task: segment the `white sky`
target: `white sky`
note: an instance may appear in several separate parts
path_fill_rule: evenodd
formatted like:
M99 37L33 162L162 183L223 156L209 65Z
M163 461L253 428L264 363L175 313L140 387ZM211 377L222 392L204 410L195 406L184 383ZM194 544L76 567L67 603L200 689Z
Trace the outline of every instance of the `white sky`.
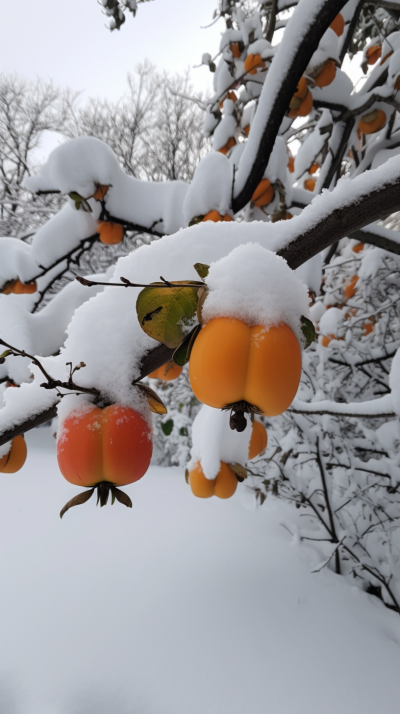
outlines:
M39 76L53 79L57 84L66 85L89 94L117 99L126 90L126 73L133 70L137 64L147 58L160 68L172 72L182 72L189 66L200 64L202 52L217 53L220 33L225 25L221 19L211 28L201 30L200 26L210 24L218 0L156 0L140 4L135 19L130 14L120 31L111 32L104 27L107 20L96 0L11 0L2 3L0 19L0 71L15 72L28 77ZM206 66L192 71L194 86L205 90L213 77Z

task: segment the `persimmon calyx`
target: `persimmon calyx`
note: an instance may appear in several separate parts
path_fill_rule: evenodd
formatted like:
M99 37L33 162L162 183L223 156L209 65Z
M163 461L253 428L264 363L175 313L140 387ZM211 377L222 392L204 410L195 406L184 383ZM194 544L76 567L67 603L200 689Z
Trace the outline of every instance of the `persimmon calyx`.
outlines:
M231 410L230 420L229 421L230 428L239 432L243 432L246 429L247 421L244 415L247 413L250 414L262 414L262 411L258 407L243 400L235 403L228 404L223 406L221 410Z
M132 502L129 496L125 492L108 482L103 481L97 485L79 494L66 503L60 512L60 517L61 519L70 508L80 505L88 501L92 496L95 490L97 490L97 501L96 505L105 506L108 502L109 496L111 492L111 505L113 505L116 500L127 507L132 508Z

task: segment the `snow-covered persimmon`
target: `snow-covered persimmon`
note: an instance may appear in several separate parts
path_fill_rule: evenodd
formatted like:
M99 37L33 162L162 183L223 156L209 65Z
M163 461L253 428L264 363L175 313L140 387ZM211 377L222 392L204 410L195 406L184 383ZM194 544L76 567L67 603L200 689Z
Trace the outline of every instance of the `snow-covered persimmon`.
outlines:
M265 63L262 59L260 54L249 54L246 58L244 65L245 72L252 75L256 74L258 69L265 69Z
M241 52L239 43L231 43L230 45L230 49L232 53L232 55L235 59L239 59L241 55Z
M238 481L235 474L228 464L221 462L220 469L215 479L207 479L202 469L200 462L197 462L193 469L189 472L189 484L193 494L200 498L209 498L213 496L223 499L230 498L235 492L237 487Z
M335 35L341 36L343 33L345 25L345 22L342 14L340 12L335 18L330 25L330 28L337 34Z
M267 445L268 438L266 429L262 423L258 421L254 421L252 424L252 429L249 446L248 455L248 459L250 460L254 458L263 452Z
M36 280L28 283L24 283L18 279L17 280L11 281L6 284L1 292L4 294L34 294L37 290L37 285Z
M228 153L228 151L236 145L236 141L234 137L232 137L234 136L230 137L225 145L218 149L218 151L224 155Z
M328 86L332 83L335 78L336 74L336 66L334 60L328 59L322 68L314 78L315 85L320 88Z
M274 196L274 188L269 180L265 178L260 181L260 182L253 194L251 199L255 206L260 208L264 206L269 204L272 200Z
M99 235L100 240L103 244L110 245L119 244L123 240L124 234L124 230L122 225L116 223L105 221L103 221L98 224L97 231Z
M7 454L1 457L0 458L0 473L14 473L20 470L24 464L27 456L27 449L24 437L20 435L14 438L11 443L11 447Z
M313 103L313 98L311 92L309 91L306 78L302 76L299 81L295 92L290 102L288 116L293 119L299 117L307 116L311 111Z
M386 115L384 111L380 109L375 109L367 114L362 116L358 124L358 129L361 133L366 135L375 133L381 129L386 123Z
M316 180L311 178L304 180L304 188L309 191L313 192L315 188L316 182Z
M222 110L225 99L228 99L234 102L238 101L237 100L237 96L236 93L232 91L228 91L227 95L223 97L220 102L220 109Z
M344 289L344 294L346 298L346 299L350 299L355 295L357 288L357 284L359 279L357 275L354 275L347 284Z
M256 408L259 412L269 416L274 416L282 413L289 407L298 389L301 373L301 351L299 343L293 331L286 324L272 325L268 329L261 325L251 326L240 320L233 318L214 318L205 324L200 331L192 350L189 363L189 376L192 389L195 395L202 403L219 409L242 402Z
M150 378L163 380L164 381L171 381L178 378L182 372L182 368L173 361L169 361L148 375Z
M209 221L217 222L221 221L230 222L228 221L233 221L233 219L229 214L221 215L218 211L214 210L212 210L203 217L202 222Z
M368 65L372 65L376 63L379 58L380 58L382 53L382 49L380 45L378 45L374 44L367 49L365 55L366 53L366 61Z
M146 472L149 466L152 454L152 440L151 429L142 415L128 407L112 405L103 409L96 406L89 406L85 409L74 411L63 421L57 443L57 457L60 470L65 479L76 486L93 487L103 482L119 486L123 486L139 480Z

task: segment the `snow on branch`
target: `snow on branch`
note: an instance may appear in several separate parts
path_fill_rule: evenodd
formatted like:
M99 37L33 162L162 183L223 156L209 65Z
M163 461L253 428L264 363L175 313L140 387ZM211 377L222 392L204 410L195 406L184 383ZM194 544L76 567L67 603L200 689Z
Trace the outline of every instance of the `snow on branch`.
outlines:
M378 399L362 402L337 403L329 400L323 400L316 402L308 403L295 398L289 410L295 413L321 415L327 415L353 417L378 418L385 417L392 417L396 416L393 406L391 395L386 395Z
M278 132L299 80L306 69L313 54L317 49L321 38L335 17L345 4L345 0L300 0L287 26L283 37L267 75L259 100L259 105L241 158L236 177L233 202L233 209L236 213L249 202L254 191L261 180L271 154Z

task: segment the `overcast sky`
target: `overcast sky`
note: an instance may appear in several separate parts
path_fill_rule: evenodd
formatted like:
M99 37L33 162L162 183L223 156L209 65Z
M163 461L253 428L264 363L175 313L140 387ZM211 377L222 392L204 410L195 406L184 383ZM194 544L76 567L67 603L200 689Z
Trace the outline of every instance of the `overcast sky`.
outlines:
M127 71L132 71L137 64L147 58L160 68L175 72L200 63L202 53L208 51L213 54L217 52L223 24L221 19L210 29L201 29L201 25L209 25L218 0L154 0L140 4L135 19L130 14L120 31L111 32L104 27L107 20L96 0L11 0L1 3L0 30L0 71L15 72L28 77L38 75L83 91L87 94L117 98L125 91ZM204 90L210 82L211 76L206 66L192 71L194 85Z

